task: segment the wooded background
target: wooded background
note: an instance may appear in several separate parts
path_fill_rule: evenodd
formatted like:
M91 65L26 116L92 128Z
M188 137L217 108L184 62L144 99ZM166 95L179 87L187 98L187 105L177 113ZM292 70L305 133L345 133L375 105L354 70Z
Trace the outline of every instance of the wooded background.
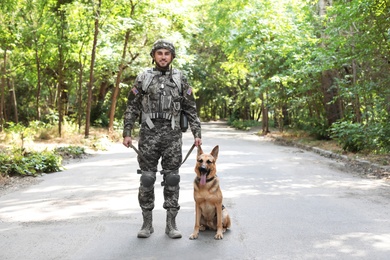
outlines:
M160 38L167 38L174 42L178 53L173 66L185 71L194 90L200 115L203 120L220 119L262 121L264 134L272 127L302 129L319 138L335 138L343 141L344 149L352 151L367 149L377 152L390 152L390 4L388 0L249 0L176 0L2 0L0 4L0 76L0 132L12 124L28 124L36 121L58 125L59 136L64 122L74 122L88 137L90 124L106 127L110 131L120 129L128 93L138 72L152 65L149 53L153 42Z

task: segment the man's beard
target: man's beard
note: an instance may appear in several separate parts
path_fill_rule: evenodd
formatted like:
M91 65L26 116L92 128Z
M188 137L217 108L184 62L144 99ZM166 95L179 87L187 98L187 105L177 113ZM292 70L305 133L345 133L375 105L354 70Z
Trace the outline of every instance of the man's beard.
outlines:
M167 63L167 65L165 66L160 66L162 65L158 63L160 62L155 61L156 67L158 70L163 71L167 71L171 68L170 67L171 62Z

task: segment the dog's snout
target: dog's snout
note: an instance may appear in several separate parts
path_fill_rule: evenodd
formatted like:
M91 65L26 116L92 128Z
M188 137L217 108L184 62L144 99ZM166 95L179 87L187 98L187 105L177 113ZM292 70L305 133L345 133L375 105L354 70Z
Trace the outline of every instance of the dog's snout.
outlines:
M206 166L205 165L201 165L199 168L199 171L202 173L207 173L208 170Z

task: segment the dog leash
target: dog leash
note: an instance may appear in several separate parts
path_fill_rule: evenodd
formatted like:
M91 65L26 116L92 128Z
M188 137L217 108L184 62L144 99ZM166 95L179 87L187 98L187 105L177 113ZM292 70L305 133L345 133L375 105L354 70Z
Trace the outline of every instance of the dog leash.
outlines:
M188 152L186 156L182 162L180 166L183 164L184 164L184 163L192 152L195 147L195 143L194 143Z
M130 146L137 154L149 167L153 168L142 154L136 147L131 144L130 145ZM181 163L179 167L184 164L187 159L192 152L195 147L195 143L194 143L188 152L186 156L182 162Z
M136 147L131 144L130 145L130 146L137 154L148 166L151 170L153 168L142 154Z

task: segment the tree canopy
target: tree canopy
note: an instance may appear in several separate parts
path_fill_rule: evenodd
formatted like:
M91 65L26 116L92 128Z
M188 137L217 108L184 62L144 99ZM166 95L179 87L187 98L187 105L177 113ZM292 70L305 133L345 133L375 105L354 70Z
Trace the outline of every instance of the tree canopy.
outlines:
M388 152L390 148L390 56L390 3L386 0L253 0L200 0L3 0L0 4L0 76L0 132L10 123L28 124L36 120L58 124L61 135L61 123L66 120L78 125L80 129L91 124L105 127L109 130L120 129L128 93L137 74L146 67L152 66L149 54L153 42L160 38L167 38L174 42L178 54L173 65L185 71L195 91L199 113L203 120L225 119L232 120L253 120L262 122L264 135L272 127L283 129L290 127L306 130L318 138L336 138L342 141L345 149L353 151L368 149L378 152Z

